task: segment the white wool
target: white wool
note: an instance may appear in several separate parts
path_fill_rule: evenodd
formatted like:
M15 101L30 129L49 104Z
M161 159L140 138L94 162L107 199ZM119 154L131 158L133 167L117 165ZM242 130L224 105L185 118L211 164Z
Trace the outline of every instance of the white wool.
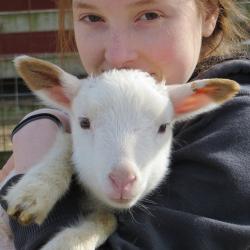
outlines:
M116 219L112 213L113 209L126 209L131 207L157 187L169 172L169 167L172 139L172 131L175 121L186 119L213 109L220 105L212 101L206 105L178 113L175 106L185 98L192 96L193 90L191 84L186 84L168 87L156 82L149 74L136 70L114 70L104 73L99 76L80 80L74 77L55 66L56 68L60 73L59 86L62 96L53 96L53 91L50 92L51 81L45 88L35 92L47 104L64 109L70 114L72 132L71 136L60 131L54 144L48 155L28 172L17 185L10 189L6 197L9 215L19 213L19 220L26 224L31 220L39 224L43 222L56 202L67 191L73 171L77 172L79 181L90 193L98 201L96 211L79 223L60 232L40 250L77 249L94 249L101 245L116 228ZM132 174L133 182L129 190L129 199L123 202L110 198L115 189L111 176L118 170L121 174L126 173ZM82 118L88 119L90 123L90 128L83 128L79 125ZM30 59L26 57L16 61L19 63L27 63ZM206 80L195 84L199 87L206 86ZM160 133L159 128L165 124L167 129ZM70 164L70 159L73 151L73 164ZM37 73L33 72L23 72L23 75ZM99 207L98 203L106 205ZM49 68L54 66L45 64ZM21 212L15 210L21 208ZM41 66L41 61L37 64Z
M172 136L172 130L170 124L173 117L173 113L171 103L168 97L160 92L156 86L155 80L147 74L139 71L116 71L114 70L106 73L96 78L83 80L78 94L74 99L72 107L72 131L74 159L76 169L84 186L86 186L96 197L110 206L119 207L121 204L115 204L108 199L107 195L112 189L108 176L113 169L123 165L123 161L133 163L133 170L136 174L137 178L136 184L133 189L133 194L134 198L129 205L130 206L134 204L158 185L168 171L168 157L170 153L170 147ZM91 123L91 129L87 130L82 129L79 125L79 117L88 117ZM166 132L162 134L158 133L160 125L165 123L169 123Z

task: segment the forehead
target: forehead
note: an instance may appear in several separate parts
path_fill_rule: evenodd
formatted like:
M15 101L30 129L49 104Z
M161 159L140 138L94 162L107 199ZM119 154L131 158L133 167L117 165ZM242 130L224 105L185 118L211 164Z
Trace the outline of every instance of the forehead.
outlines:
M118 71L114 70L99 77L85 80L77 98L77 105L83 107L82 112L103 113L111 111L119 114L124 112L137 114L143 112L150 116L159 116L164 112L169 105L169 99L166 93L163 89L164 87L156 86L155 80L147 74L145 73L134 70L126 70Z
M138 6L147 4L151 4L152 3L162 1L160 0L118 0L120 1L114 0L101 0L103 1L95 0L73 0L73 5L76 6L78 5L84 7L89 7L97 5L104 5L111 4L111 3L115 5L115 6L119 6L120 5L129 7L132 6ZM167 1L169 0L165 0Z
M131 9L138 7L141 7L148 6L156 4L163 4L171 6L172 5L178 5L185 2L193 1L195 0L118 0L120 1L114 0L101 0L103 1L97 0L73 0L73 7L76 8L93 9L106 8L110 7L114 10L115 9L123 8L122 9L132 8Z

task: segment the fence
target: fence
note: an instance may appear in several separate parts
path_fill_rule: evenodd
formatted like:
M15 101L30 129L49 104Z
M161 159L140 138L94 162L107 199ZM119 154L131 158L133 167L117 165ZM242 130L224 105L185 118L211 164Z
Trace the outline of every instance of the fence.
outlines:
M13 57L0 57L0 168L8 156L11 149L11 143L10 136L11 132L15 126L26 114L43 106L27 88L22 79L18 78L12 61ZM82 67L78 56L73 53L68 53L65 57L62 66L57 54L45 54L36 56L42 59L47 60L60 66L69 72L81 78L85 77L85 73ZM6 78L1 78L4 76Z

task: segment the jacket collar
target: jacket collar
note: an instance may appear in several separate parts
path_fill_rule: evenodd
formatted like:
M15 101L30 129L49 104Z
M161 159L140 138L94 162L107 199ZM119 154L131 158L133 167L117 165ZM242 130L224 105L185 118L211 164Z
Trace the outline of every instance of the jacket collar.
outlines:
M244 75L248 75L250 81L250 60L246 58L244 59L235 59L227 60L212 66L208 69L204 71L199 73L194 79L217 78L231 78L233 74L234 75L238 75L239 74Z
M250 55L245 52L237 52L232 55L218 56L212 56L206 59L205 59L199 63L198 64L190 80L201 79L203 78L222 77L226 78L227 76L232 74L232 72L236 74L241 72L245 74L249 74L250 66L249 67L250 59Z

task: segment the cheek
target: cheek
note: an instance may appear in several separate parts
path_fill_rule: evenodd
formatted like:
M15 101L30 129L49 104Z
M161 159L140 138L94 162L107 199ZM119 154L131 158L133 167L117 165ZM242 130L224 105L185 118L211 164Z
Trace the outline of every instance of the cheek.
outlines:
M100 45L100 38L99 38L92 36L96 33L93 32L89 34L85 32L82 32L80 25L76 25L74 26L75 34L75 39L79 56L80 56L81 61L84 68L88 74L94 73L98 73L96 65L98 65L99 60L100 62L100 57L102 48Z
M192 74L195 68L198 61L200 51L201 41L201 37L198 30L197 32L187 25L187 27L178 27L174 30L167 30L166 37L162 37L161 42L157 44L158 50L154 51L150 56L154 59L158 66L161 70L162 77L170 84L182 83L188 81ZM186 33L184 30L190 31ZM179 31L175 31L179 29Z

